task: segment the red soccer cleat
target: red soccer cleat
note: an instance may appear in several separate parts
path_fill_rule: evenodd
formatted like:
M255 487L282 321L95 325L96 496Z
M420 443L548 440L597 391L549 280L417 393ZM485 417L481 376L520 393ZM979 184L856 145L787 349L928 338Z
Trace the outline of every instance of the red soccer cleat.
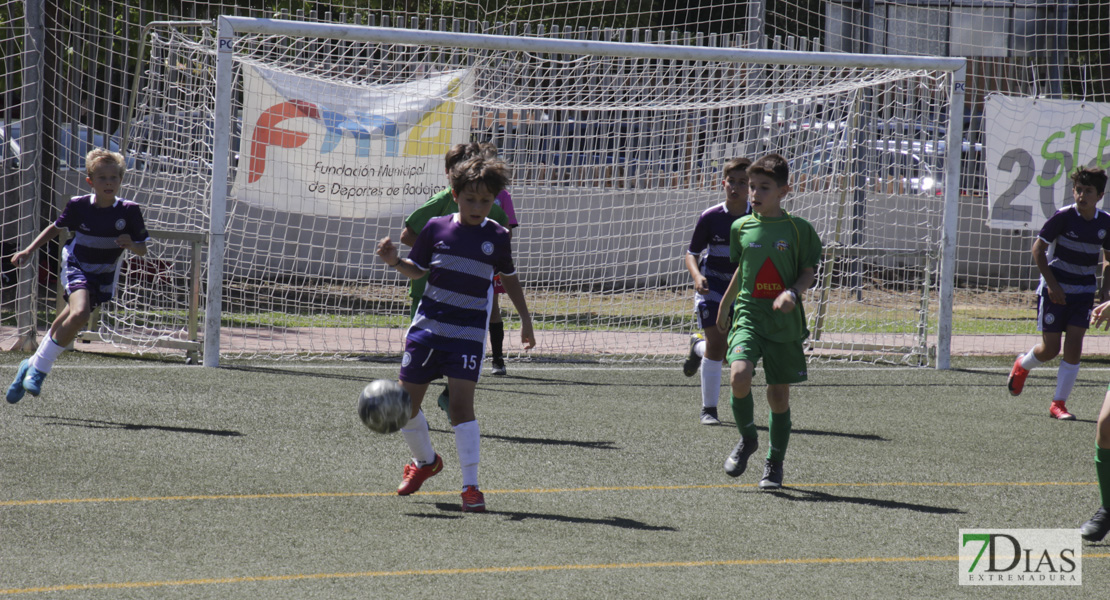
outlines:
M466 486L461 493L462 502L461 506L463 512L486 512L484 496L480 490L475 486Z
M1020 395L1023 389L1026 378L1029 372L1021 366L1021 355L1016 359L1009 376L1007 384L1010 394L1014 396Z
M1051 402L1050 411L1050 416L1059 420L1075 420L1076 418L1074 415L1068 412L1065 405L1065 401L1055 400Z
M410 462L404 466L403 479L397 491L398 495L409 495L418 491L423 483L429 478L439 473L443 467L443 460L437 453L435 459L432 463L419 467L414 463Z

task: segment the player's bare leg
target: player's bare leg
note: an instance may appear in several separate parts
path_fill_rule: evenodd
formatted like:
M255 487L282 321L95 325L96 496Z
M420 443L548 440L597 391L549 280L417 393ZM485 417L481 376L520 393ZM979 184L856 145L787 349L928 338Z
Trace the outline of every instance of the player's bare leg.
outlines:
M41 393L43 382L57 359L66 348L73 343L79 333L87 326L91 314L90 293L84 289L77 289L70 294L67 304L55 319L48 333L33 356L28 361L28 367L23 382L23 388L34 397Z

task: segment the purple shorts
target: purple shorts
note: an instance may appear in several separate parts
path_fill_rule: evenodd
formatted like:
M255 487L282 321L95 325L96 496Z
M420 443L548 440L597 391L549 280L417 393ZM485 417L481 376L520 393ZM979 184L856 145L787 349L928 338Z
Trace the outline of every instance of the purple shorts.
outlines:
M715 327L717 322L719 307L719 302L701 300L696 302L695 307L695 311L698 329L705 329Z
M1055 333L1065 332L1068 326L1074 326L1084 329L1088 329L1094 302L1092 294L1066 295L1067 304L1055 304L1045 295L1038 295L1037 329L1042 332Z
M440 377L455 378L477 382L481 371L482 355L456 353L433 349L421 344L406 340L399 377L401 381L416 384L426 384Z

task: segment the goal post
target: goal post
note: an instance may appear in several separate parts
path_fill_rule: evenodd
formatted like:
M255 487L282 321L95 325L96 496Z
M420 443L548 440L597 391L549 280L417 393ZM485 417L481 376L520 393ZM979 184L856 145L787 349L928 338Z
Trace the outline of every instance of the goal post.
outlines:
M395 78L381 85L420 84L420 95L444 78L424 119L450 102L475 107L467 127L427 138L434 149L451 140L471 141L478 134L499 144L517 173L510 190L524 198L554 197L543 209L523 203L522 231L558 232L559 237L532 242L521 260L527 290L534 264L549 295L540 302L553 332L574 326L588 333L624 328L643 335L612 355L671 356L692 331L688 276L682 278L681 257L698 212L720 201L718 169L730 155L782 152L791 162L795 188L786 208L812 221L829 249L809 316L820 316L824 339L843 328L830 353L857 359L894 352L947 369L950 361L965 67L963 58L845 54L451 32L224 16L217 23L203 363L219 366L228 271L229 193L239 193L250 151L245 124L238 157L233 157L238 101L244 94L240 47L247 49L262 81L281 90L284 69L324 79L358 66L360 45L371 46L372 61L383 61L396 52L409 56L404 64L373 63L377 71L421 72L423 80ZM366 179L381 168L379 152L397 152L388 127L376 122L368 134L366 116L314 114L338 145L354 127L360 162L316 169L344 168ZM886 277L894 288L907 288L908 305L886 298L882 285L867 292L889 317L890 323L866 323L872 309L853 307L874 277ZM603 317L570 303L573 297L594 294L612 299L618 291L626 303ZM636 247L595 243L603 267L582 260L592 245L572 240L623 237L637 240ZM666 305L665 314L642 319L636 301ZM351 285L367 285L367 270L348 269ZM368 186L342 187L348 195L388 193ZM300 256L269 256L267 265L289 262L300 269ZM450 54L452 68L427 65L437 53ZM326 244L310 252L321 262L334 258ZM391 215L388 233L396 237L402 214ZM352 94L366 94L366 87L343 77ZM335 282L345 267L320 267ZM306 213L295 220L325 220L332 215ZM914 342L888 341L906 330ZM374 256L363 247L360 259L370 267ZM287 109L303 117L303 106L292 101ZM307 50L282 64L293 47ZM566 354L585 353L570 342ZM340 221L349 208L332 209ZM380 273L369 283L387 285ZM606 221L619 213L619 226ZM571 213L575 222L557 219Z

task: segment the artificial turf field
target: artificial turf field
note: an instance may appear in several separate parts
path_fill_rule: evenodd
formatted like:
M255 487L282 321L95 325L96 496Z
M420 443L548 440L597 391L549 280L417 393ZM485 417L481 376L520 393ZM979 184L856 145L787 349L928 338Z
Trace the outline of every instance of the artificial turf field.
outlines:
M960 528L1076 528L1099 506L1093 463L1094 420L1110 377L1110 363L1086 359L1069 406L1080 420L1060 423L1046 416L1055 381L1055 365L1032 372L1022 397L1013 398L1004 390L1011 359L957 360L954 371L815 363L808 382L792 389L793 429L781 492L758 490L767 433L761 375L755 392L761 449L738 480L724 475L722 465L738 436L725 400L720 428L698 424L698 378L685 378L678 365L509 364L509 377L482 377L476 408L482 430L481 482L489 513L465 514L458 510L460 479L452 433L432 399L424 406L446 469L410 498L394 495L408 451L400 435L374 435L357 420L354 400L371 379L396 377L397 365L361 362L249 363L217 369L86 353L66 353L48 379L42 395L0 409L0 597L59 598L948 598L1105 598L1110 584L1110 543L1083 544L1082 587L960 587L957 560ZM6 386L19 356L0 361Z

